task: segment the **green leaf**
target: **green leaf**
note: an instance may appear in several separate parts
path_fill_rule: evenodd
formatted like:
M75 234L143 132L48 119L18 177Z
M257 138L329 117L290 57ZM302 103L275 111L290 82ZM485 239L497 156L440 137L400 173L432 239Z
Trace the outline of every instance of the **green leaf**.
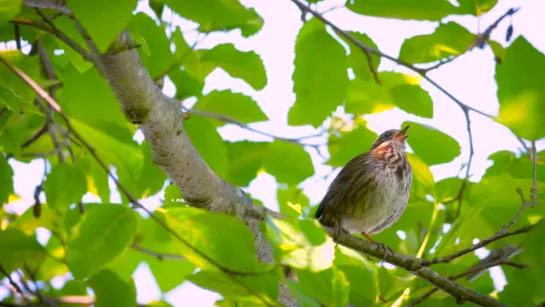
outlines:
M243 36L248 37L258 32L263 27L263 19L258 15L254 9L249 9L245 7L237 0L218 1L212 0L187 0L183 1L171 0L161 0L181 16L191 20L199 24L199 32L222 31L236 29L240 29Z
M21 9L23 4L23 0L4 0L0 2L0 25L7 23L10 20L18 14Z
M47 176L44 185L44 190L48 204L53 208L64 210L67 209L69 205L79 202L87 190L87 185L85 175L78 169L73 166L66 164L57 164Z
M342 131L340 136L331 133L329 137L328 147L330 158L326 164L336 167L341 167L347 164L349 161L357 156L366 152L370 149L372 144L377 139L377 134L369 130L364 125L358 125L355 129L347 132Z
M108 50L112 42L126 26L132 16L132 11L137 7L137 0L121 0L113 2L106 0L99 0L90 2L83 0L71 0L66 4L97 46L98 50L102 53Z
M56 211L47 204L41 203L41 211L38 219L34 214L34 206L29 207L24 213L17 218L10 226L20 230L27 235L33 235L38 227L42 227L60 233L63 231L62 225L59 221L62 217L61 213Z
M89 156L79 156L76 163L78 168L86 175L87 187L87 191L95 195L100 197L102 201L106 203L110 202L110 189L108 179L108 174L103 170L98 162L93 157Z
M0 85L6 89L20 101L25 104L33 104L36 95L33 89L6 66L3 63L0 67ZM25 55L19 51L15 50L0 50L0 56L4 60L22 71L35 81L39 81L39 68L40 66L38 57ZM2 90L2 100L12 100L14 97L5 96L3 95L8 93Z
M350 286L343 271L337 269L333 267L319 272L312 272L308 270L296 270L299 282L298 289L310 297L316 298L323 304L327 306L347 306L349 297L349 292Z
M219 175L220 177L225 178L227 174L229 160L226 146L222 138L211 120L207 118L195 116L184 122L185 129L188 136L198 152L211 169Z
M480 16L488 12L497 4L498 0L458 0L459 8L460 10L460 14L470 14L476 16Z
M423 89L419 86L404 84L393 87L390 89L390 93L397 106L401 109L409 113L426 118L433 118L433 102L428 92Z
M266 153L270 143L260 142L240 141L242 142L228 142L226 143L229 159L229 164L227 181L234 185L242 187L249 186L250 182L255 179L260 169L263 165L263 159Z
M151 270L160 289L163 293L167 293L183 283L186 278L195 271L195 265L188 261L173 259L160 259L147 255L143 255Z
M357 306L371 306L376 299L375 270L371 261L364 256L346 247L339 246L335 254L335 265L339 270L343 272L350 285L349 301Z
M457 8L455 7L446 0L418 0L409 2L402 0L351 0L345 5L348 9L360 14L370 16L408 20L412 19L438 21L450 14L453 14L457 12Z
M14 193L13 180L13 176L14 174L10 164L9 164L7 160L1 152L0 155L0 182L3 182L0 186L0 204L7 203L10 195Z
M350 47L350 53L348 57L348 63L349 67L353 69L353 71L357 78L366 81L370 80L376 83L370 69L369 60L365 52L361 50L361 48L347 39L343 37L343 39ZM369 36L363 33L348 31L348 33L365 45L373 48L378 49L377 45L375 44ZM371 56L372 66L377 73L381 61L381 57L377 55L373 54Z
M379 85L373 80L365 81L358 78L355 78L349 82L345 103L345 112L357 115L379 113L394 108L395 104L387 87Z
M529 157L522 155L518 158L513 152L505 151L499 151L492 154L487 159L493 161L493 165L486 170L484 177L495 176L500 176L504 174L508 174L514 178L520 179L527 178L533 178L533 164ZM536 164L536 177L538 181L545 182L545 164L538 161ZM538 156L545 154L545 150L537 153Z
M232 271L252 273L253 272L262 272L266 270L265 266L255 258L255 249L252 235L247 225L243 222L232 216L217 212L210 212L202 209L191 207L177 207L166 210L165 219L170 228L194 248L178 241L177 253L183 255L186 259L204 270L210 270L219 271L218 264Z
M246 124L254 122L266 121L268 118L263 112L255 100L241 93L233 93L232 91L226 90L220 91L214 90L205 96L201 97L197 102L193 108L194 109L210 112L221 115L224 115ZM220 124L228 124L220 120Z
M128 26L128 29L132 37L138 37L143 40L144 40L149 50L149 55L142 50L138 50L144 65L153 79L157 78L163 75L176 60L175 56L170 52L170 42L165 33L165 29L157 25L155 21L149 16L142 12L140 12L133 16Z
M175 185L177 184L171 184L165 188L164 193L164 200L163 207L171 207L180 206L182 202L183 201L182 196L180 189Z
M131 209L121 205L97 204L95 207L84 214L79 223L73 230L68 243L66 260L70 270L76 279L82 279L91 276L97 272L125 250L132 242L136 233L140 219L139 215Z
M294 186L291 186L286 189L279 187L277 190L277 198L279 205L281 214L292 217L299 217L302 213L303 209L310 207L310 202L307 196L303 192L302 190Z
M433 192L435 183L433 175L429 169L428 165L417 156L411 153L407 153L407 159L411 166L413 179L411 189L411 194L416 193L420 196L426 196L426 194Z
M313 271L314 272L325 270L331 267L334 259L334 242L325 232L318 222L312 219L297 220L295 219L275 219L267 217L266 224L267 230L265 234L269 241L273 243L273 250L277 259L281 259L282 263L290 267Z
M496 63L502 63L505 57L506 50L505 49L501 44L496 41L490 40L487 42L491 49L494 54Z
M448 135L430 126L410 121L405 121L402 126L410 125L407 142L417 155L425 162L430 165L440 164L449 162L461 154L461 150L460 146L456 140Z
M99 307L112 307L125 306L130 307L132 306L137 307L136 294L136 290L131 278L126 281L121 279L120 277L110 270L104 269L95 274L88 282L95 294L95 301L94 306Z
M83 73L78 72L73 66L69 65L65 70L65 78L62 97L59 102L64 112L72 118L76 118L88 124L99 128L103 125L113 123L119 125L125 125L126 121L125 117L117 100L113 91L103 78L99 75L96 69L90 69Z
M260 90L264 88L267 83L267 78L264 65L259 55L253 51L244 52L239 50L232 44L220 44L209 50L205 51L201 58L202 62L212 64L221 68L233 77L242 79L256 90Z
M459 192L462 185L462 180L457 177L446 178L441 180L436 183L436 193L435 197L437 202L442 203L446 201L449 201L457 197Z
M545 137L545 122L542 117L545 112L545 89L540 81L545 79L545 55L533 47L523 36L519 36L506 50L505 59L502 64L496 64L496 79L498 86L498 98L500 103L499 122L505 125L519 137L530 140L536 140ZM514 79L513 76L519 76Z
M325 26L317 19L312 19L304 23L297 37L295 49L295 69L293 75L294 86L293 90L297 98L288 115L288 125L301 125L310 124L314 127L318 127L345 99L348 84L347 63L346 51L326 30Z
M279 183L294 184L298 184L314 174L314 168L309 154L305 151L303 147L297 144L277 140L270 144L265 155L263 162L266 172L274 176Z
M34 268L44 260L46 256L45 250L36 240L34 236L27 236L19 230L14 229L0 230L0 250L9 252L0 253L0 264L7 272L11 272L16 269L21 268L25 265Z
M445 24L440 24L434 33L430 34L414 36L405 40L400 51L400 59L409 63L429 63L445 59L452 56L457 56L466 52L475 39L475 35L471 33L464 27L454 22L449 22Z
M278 284L276 278L270 275L244 276L243 277L231 275L231 277L224 273L220 272L215 272L201 271L188 277L188 280L203 288L217 292L227 299L232 299L239 303L243 303L242 307L247 303L259 304L258 306L263 304L275 307L278 294Z
M85 41L82 36L75 24L73 20L67 16L61 16L56 18L52 21L56 28L57 28L64 33L71 39L85 50L90 52ZM78 71L82 73L86 71L94 65L83 58L81 54L74 50L68 45L62 41L57 39L56 41L59 48L61 48L65 53L70 62Z
M199 78L191 75L188 71L179 69L175 69L169 72L168 76L176 87L176 99L183 100L189 97L195 96L196 97L201 97L204 86L204 78Z

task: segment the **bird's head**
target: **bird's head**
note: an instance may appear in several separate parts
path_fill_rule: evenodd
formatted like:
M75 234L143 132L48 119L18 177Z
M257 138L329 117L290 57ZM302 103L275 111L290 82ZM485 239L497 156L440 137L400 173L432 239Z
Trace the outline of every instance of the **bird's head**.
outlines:
M400 130L398 129L392 129L384 131L377 139L373 144L371 148L371 150L372 150L378 147L382 144L389 141L393 141L396 143L400 144L404 149L405 141L408 137L407 132L409 125Z

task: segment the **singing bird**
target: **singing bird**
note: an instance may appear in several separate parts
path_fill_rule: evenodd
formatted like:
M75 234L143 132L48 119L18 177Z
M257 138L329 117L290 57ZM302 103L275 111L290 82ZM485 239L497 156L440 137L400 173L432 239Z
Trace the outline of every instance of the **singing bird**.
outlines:
M335 228L338 237L341 230L350 233L358 233L364 236L371 242L375 242L370 235L378 233L394 224L405 211L408 201L412 180L412 171L405 152L405 142L409 125L400 130L393 129L383 132L373 144L370 150L354 158L343 167L329 187L314 216L322 225Z

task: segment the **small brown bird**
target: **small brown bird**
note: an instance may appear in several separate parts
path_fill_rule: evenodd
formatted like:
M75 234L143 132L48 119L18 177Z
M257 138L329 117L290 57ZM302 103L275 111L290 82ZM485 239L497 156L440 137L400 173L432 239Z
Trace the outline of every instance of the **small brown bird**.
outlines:
M400 130L394 129L383 132L373 144L370 150L352 159L339 173L329 187L315 214L322 225L335 228L339 236L341 230L350 233L359 233L374 242L370 235L376 234L389 227L397 221L405 210L407 205L412 181L412 171L405 152L405 141L407 137L408 126Z

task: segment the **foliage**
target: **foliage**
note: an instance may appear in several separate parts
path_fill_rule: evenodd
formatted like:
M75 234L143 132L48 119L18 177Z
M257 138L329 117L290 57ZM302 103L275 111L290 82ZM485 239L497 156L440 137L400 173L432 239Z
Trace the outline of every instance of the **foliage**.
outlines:
M460 285L513 306L534 306L545 303L544 226L545 204L524 210L518 220L513 220L522 205L515 188L523 188L523 206L532 200L528 191L535 185L538 200L545 200L545 151L538 152L534 164L528 143L545 138L545 56L522 35L512 42L480 41L482 48L489 47L494 51L499 107L499 117L488 115L454 99L465 115L490 117L498 126L507 127L523 144L523 154L504 150L493 153L486 159L492 163L482 178L469 180L471 157L455 138L428 123L437 108L421 77L471 51L482 37L454 21L438 23L445 18L462 15L476 17L488 13L496 4L496 0L458 1L457 7L445 0L356 0L345 3L352 13L390 19L432 21L438 26L433 33L409 37L401 45L398 63L410 70L379 70L384 58L378 43L365 33L347 31L354 41L334 31L321 20L308 14L294 41L293 104L284 118L289 125L323 128L320 146L305 140L267 135L269 141L226 140L220 131L230 124L255 131L254 123L271 121L257 99L231 89L204 91L208 76L218 68L257 92L268 85L267 70L259 53L219 39L207 49L189 42L187 32L161 18L165 10L199 25L193 32L205 35L229 32L247 38L263 32L263 17L237 0L151 0L149 11L135 13L137 0L66 1L71 14L60 13L55 9L35 9L19 0L1 0L0 5L0 42L23 41L26 49L0 49L0 273L10 276L24 274L30 287L40 287L38 296L21 287L28 299L39 300L44 295L61 302L68 297L90 298L98 306L136 306L137 290L132 275L141 262L148 265L163 295L186 281L221 294L217 306L275 306L280 295L278 282L284 282L300 306L375 306L415 300L431 289L431 285L401 267L385 268L378 260L336 243L312 217L317 204L310 201L302 186L318 172L310 153L315 150L328 153L321 163L333 171L369 148L380 132L368 127L367 117L395 108L413 116L401 125L410 125L408 143L413 179L408 209L392 228L373 237L398 252L423 259L444 257L494 235L512 219L511 229L533 224L532 231L494 241L486 248L499 250L509 244L525 247L522 252L501 263L509 285L497 291L488 271L475 279L460 278ZM205 200L187 199L175 184L167 185L163 165L154 164L158 155L178 155L154 151L153 143L135 141L139 126L128 122L116 94L98 68L83 54L124 52L111 44L126 29L148 73L159 84L167 77L175 88L175 100L196 100L182 126L176 123L182 119L165 116L163 127L194 148L213 172L234 186L247 187L263 171L273 176L279 187L269 187L276 195L283 219L268 216L258 224L272 248L271 263L261 263L256 257L255 239L246 224L235 216L188 206ZM44 180L36 188L34 204L20 214L14 211L16 161L28 163L34 160L45 160ZM431 267L444 277L461 274L479 261L474 252ZM56 114L30 84L15 74L11 64L42 88L61 106L63 115ZM448 163L464 163L464 172L437 181L430 168ZM135 211L136 202L159 194L165 201L149 212ZM438 290L422 305L455 306L454 298ZM25 303L17 293L0 298L2 304ZM287 279L283 271L288 267L298 279ZM46 242L38 241L40 231L51 235ZM111 201L112 191L121 193L120 202ZM62 288L54 287L53 277L64 281ZM110 188L108 176L115 177L116 188ZM75 49L59 33L81 48ZM195 179L196 185L209 184ZM156 306L170 305L162 300ZM121 80L125 85L135 80Z

